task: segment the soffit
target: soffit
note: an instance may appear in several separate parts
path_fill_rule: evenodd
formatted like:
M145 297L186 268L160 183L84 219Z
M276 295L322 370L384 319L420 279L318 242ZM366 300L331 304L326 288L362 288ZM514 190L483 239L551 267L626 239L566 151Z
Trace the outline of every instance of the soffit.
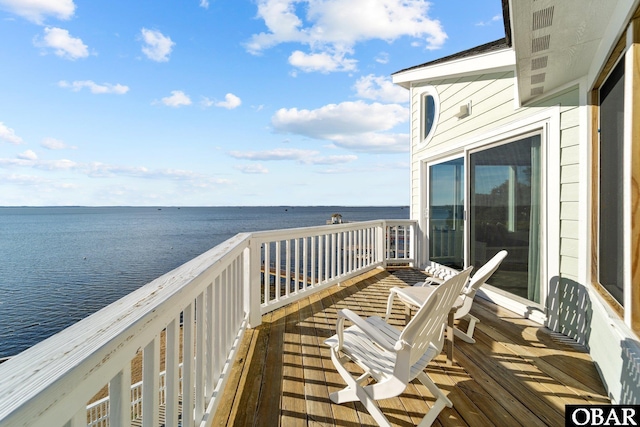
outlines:
M516 57L516 71L520 101L523 104L546 93L562 87L588 74L594 57L604 36L618 0L510 0L510 15L512 31L512 41Z

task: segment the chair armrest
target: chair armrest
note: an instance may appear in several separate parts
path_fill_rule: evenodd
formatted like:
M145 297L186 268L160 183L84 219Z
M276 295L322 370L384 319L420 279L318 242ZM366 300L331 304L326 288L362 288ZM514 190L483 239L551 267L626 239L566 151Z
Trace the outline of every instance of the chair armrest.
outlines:
M421 286L419 287L439 285L443 283L446 280L434 277L429 277L423 282L418 282L413 285L414 286Z
M386 350L394 352L397 350L393 347L395 343L391 344L386 336L381 333L364 319L354 312L348 309L343 309L338 312L337 330L338 340L338 349L342 349L344 325L344 320L348 319L356 326L369 338L375 343Z

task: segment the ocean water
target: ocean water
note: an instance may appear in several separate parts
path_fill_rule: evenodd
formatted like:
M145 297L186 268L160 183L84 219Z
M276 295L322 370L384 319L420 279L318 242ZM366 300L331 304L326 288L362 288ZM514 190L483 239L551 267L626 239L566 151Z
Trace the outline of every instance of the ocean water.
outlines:
M333 213L340 213L345 221L360 221L378 219L408 219L410 210L406 207L309 207L280 206L270 207L0 207L0 358L14 355L74 323L240 232L324 225Z

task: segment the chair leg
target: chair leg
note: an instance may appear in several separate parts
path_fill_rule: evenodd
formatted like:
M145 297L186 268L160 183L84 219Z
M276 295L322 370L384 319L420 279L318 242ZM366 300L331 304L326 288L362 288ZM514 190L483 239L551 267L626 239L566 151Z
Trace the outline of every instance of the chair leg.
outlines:
M370 375L366 373L357 378L353 377L349 371L344 367L343 362L344 359L338 356L336 351L332 347L331 352L331 357L335 367L338 372L347 384L345 388L336 392L330 393L330 399L335 403L339 404L361 400L359 394L359 390L366 394L361 385Z
M460 330L456 328L454 330L454 335L466 342L472 344L476 342L474 338L472 337L474 332L476 323L480 320L474 316L468 314L462 318L467 318L469 322L468 327L466 332Z
M436 399L436 401L426 414L418 426L424 427L432 425L442 410L446 407L452 407L453 403L448 398L433 382L425 372L421 372L416 378L429 390Z
M386 323L388 321L390 317L393 306L394 296L395 298L395 293L392 288L390 292L388 299L386 311L384 319Z
M391 427L391 425L380 409L376 401L372 399L362 385L367 378L372 376L366 373L356 378L348 371L342 363L344 359L339 357L336 350L333 347L330 352L334 364L338 372L347 383L347 387L336 392L330 393L330 398L333 403L340 404L355 401L360 401L371 415L381 427Z

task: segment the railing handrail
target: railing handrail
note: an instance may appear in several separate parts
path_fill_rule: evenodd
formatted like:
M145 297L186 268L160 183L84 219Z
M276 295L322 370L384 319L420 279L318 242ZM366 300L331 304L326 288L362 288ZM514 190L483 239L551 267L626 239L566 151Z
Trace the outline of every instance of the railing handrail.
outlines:
M185 331L196 346L192 358L215 357L228 365L235 355L230 346L248 324L257 325L264 308L259 299L266 296L270 272L265 271L261 280L261 248L281 247L279 242L296 240L314 242L326 239L324 257L331 258L331 277L323 277L323 282L300 290L307 295L346 277L383 264L389 252L391 227L401 227L403 240L402 258L395 251L391 261L413 260L415 252L414 232L418 222L411 220L376 220L239 234L42 342L0 365L0 424L41 426L71 422L71 426L86 425L86 401L104 386L104 381L119 378L114 384L118 385L124 369L141 349L157 348L158 337L164 329L180 320L182 311L192 321L202 318L210 329L217 322L212 313L211 302L216 298L233 298L233 304L219 308L234 321L224 321L223 330L211 329L215 333L222 333L223 355L217 348L200 346L218 345L218 339L207 338L199 323L197 330ZM210 402L189 401L190 392L182 404L194 405L196 421L206 413L214 413L218 401L212 398L224 384L225 374L212 392L211 383L202 384L202 371L221 373L220 361L214 368L201 361L187 369L186 387L197 390L207 390ZM353 261L334 254L345 249L358 251L358 257L371 259ZM123 402L115 402L123 419L127 418ZM150 397L147 401L151 408L157 408L157 398ZM359 236L360 240L348 240L348 236ZM234 287L242 287L244 291L235 292ZM278 300L272 308L283 302ZM203 417L211 421L213 417Z

